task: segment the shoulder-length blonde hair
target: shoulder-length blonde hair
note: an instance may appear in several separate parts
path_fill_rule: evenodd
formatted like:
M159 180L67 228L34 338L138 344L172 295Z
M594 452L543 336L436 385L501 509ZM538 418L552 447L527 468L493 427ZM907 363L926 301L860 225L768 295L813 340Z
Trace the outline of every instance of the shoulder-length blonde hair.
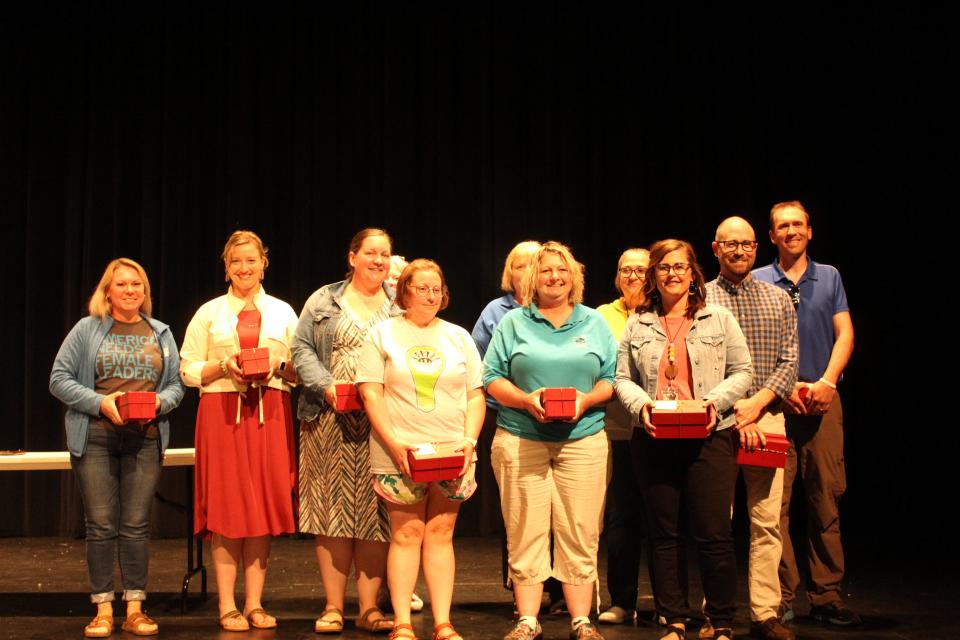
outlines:
M254 244L263 261L263 271L261 274L261 281L265 271L269 264L269 261L267 256L268 250L261 239L255 232L247 230L236 230L229 237L225 245L221 255L224 265L225 275L225 281L229 282L230 278L228 270L230 254L235 247L249 243Z
M508 254L505 261L501 279L501 290L510 293L519 293L513 291L512 278L512 271L513 263L521 256L534 253L542 246L538 241L530 240L525 240L515 245Z
M666 256L673 251L684 251L687 256L691 270L691 282L689 295L687 299L687 318L693 318L694 314L706 305L705 279L692 245L686 241L674 239L664 239L656 242L650 246L648 273L654 275L645 279L643 291L645 299L637 308L638 312L652 311L658 314L663 314L662 300L657 285L656 269Z
M446 309L449 304L450 297L448 287L442 270L436 262L430 259L420 258L412 261L403 269L397 281L395 303L402 309L406 310L408 297L411 294L407 286L415 273L419 271L432 271L438 274L441 281L442 294L441 301L438 311Z
M536 288L537 280L542 262L546 254L551 253L559 256L568 267L572 285L568 300L570 304L578 304L582 302L584 289L584 275L585 267L575 259L570 249L564 244L554 241L546 241L533 256L531 263L523 282L523 289L520 300L522 306L528 306L532 303L538 303L538 294Z
M102 320L112 312L112 305L108 298L107 293L112 283L115 272L119 267L124 266L135 270L143 282L144 290L144 300L140 308L140 312L149 316L152 312L152 304L149 280L143 266L131 259L122 257L113 260L107 265L89 301L88 306L89 315L98 317Z

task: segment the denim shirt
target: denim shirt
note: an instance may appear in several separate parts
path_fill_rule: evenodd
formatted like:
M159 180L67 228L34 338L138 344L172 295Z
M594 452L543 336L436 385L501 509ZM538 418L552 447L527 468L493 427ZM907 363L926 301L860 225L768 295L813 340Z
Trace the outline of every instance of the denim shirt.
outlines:
M306 421L314 421L324 405L324 392L335 381L330 371L336 325L342 312L341 297L349 281L345 280L327 285L314 292L305 303L299 318L292 345L292 354L301 387L298 403L298 419ZM393 300L395 291L384 282L383 289L389 299ZM402 314L402 310L393 304L388 312L391 317Z
M726 308L708 305L696 313L685 340L696 398L711 401L718 412L717 430L728 428L734 423L733 404L742 397L751 385L753 370L747 342L734 316ZM667 342L667 337L656 314L650 311L630 317L619 347L614 388L619 398L634 420L638 419L641 409L655 398L657 388L659 367Z
M64 340L56 356L50 376L49 389L53 395L67 406L65 421L68 449L73 456L81 457L85 452L91 418L99 417L101 403L105 396L95 391L95 382L97 354L104 339L114 324L112 316L107 316L102 320L94 315L79 320ZM156 335L162 356L163 368L155 389L161 402L156 421L161 438L161 451L165 450L169 442L169 420L167 414L179 405L184 393L179 373L179 354L176 343L168 326L142 313Z

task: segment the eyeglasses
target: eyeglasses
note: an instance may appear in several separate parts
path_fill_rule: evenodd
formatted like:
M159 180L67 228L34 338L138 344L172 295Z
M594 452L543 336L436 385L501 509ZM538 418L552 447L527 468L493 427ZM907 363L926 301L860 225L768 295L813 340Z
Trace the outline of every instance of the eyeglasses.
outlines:
M634 274L637 278L644 279L647 271L647 267L622 267L618 269L620 275L624 277L629 277Z
M740 246L745 253L753 253L756 249L758 245L758 241L747 241L725 240L726 241L716 240L717 244L726 252L735 252Z
M799 288L797 284L793 284L788 291L795 309L798 309L801 301L801 293Z
M656 271L662 275L668 275L671 270L679 276L684 276L689 271L691 267L690 263L681 263L669 264L661 263L656 265Z
M432 292L435 297L441 297L443 292L442 287L431 287L423 285L415 286L411 284L407 286L419 297L427 297L428 294Z

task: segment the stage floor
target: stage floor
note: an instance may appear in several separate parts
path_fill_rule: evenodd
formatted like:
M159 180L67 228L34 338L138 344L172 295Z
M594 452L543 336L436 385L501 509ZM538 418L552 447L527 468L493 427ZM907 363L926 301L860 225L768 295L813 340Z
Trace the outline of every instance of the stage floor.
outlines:
M802 601L793 627L801 638L862 640L960 638L959 591L956 576L944 566L896 555L905 545L893 547L878 541L848 539L848 577L845 594L848 602L865 620L858 629L839 630L822 627L806 618L807 604ZM283 538L275 541L264 604L281 621L277 631L222 632L216 624L216 597L200 601L198 576L195 580L187 614L180 614L179 590L185 566L184 541L166 539L152 542L148 612L159 621L161 638L216 638L236 640L243 638L316 638L312 623L322 609L323 597L311 539ZM0 540L0 638L41 639L79 638L94 609L87 599L83 540L45 538ZM499 540L460 537L455 541L458 561L453 621L466 640L501 639L514 616L511 595L501 587ZM659 638L660 630L649 623L653 608L643 567L640 606L644 620L637 626L601 626L607 640ZM749 625L745 601L746 591L744 555L740 553L739 606L735 634L746 636ZM567 638L568 618L543 615L545 640ZM370 638L369 634L353 629L351 618L357 614L355 589L350 591L347 607L348 622L341 639ZM420 639L431 638L432 624L428 601L424 613L415 615L414 622ZM696 569L691 566L691 602L700 602L700 590ZM215 581L208 565L210 595L215 596ZM114 637L135 637L120 631L118 616ZM421 580L418 592L427 600L427 591ZM695 638L698 625L689 629L688 637Z

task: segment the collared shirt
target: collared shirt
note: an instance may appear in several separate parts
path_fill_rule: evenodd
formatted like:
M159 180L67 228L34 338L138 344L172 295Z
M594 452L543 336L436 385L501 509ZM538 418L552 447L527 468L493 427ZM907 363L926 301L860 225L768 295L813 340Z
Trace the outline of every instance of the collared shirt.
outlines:
M535 304L507 312L497 327L485 356L483 381L485 388L498 378L506 378L523 392L530 392L541 387L574 387L584 393L591 391L600 379L613 384L616 359L616 346L609 327L597 312L581 304L576 305L563 325L557 328L539 312ZM560 441L577 439L591 435L604 428L604 406L598 405L587 409L576 424L561 422L538 423L526 410L501 407L497 425L522 438L545 441Z
M186 386L201 387L201 393L244 391L247 387L237 387L232 377L226 376L215 379L204 385L202 381L202 371L207 362L232 356L241 350L237 331L238 315L246 304L244 300L233 295L231 287L227 293L205 303L198 309L187 328L181 350L180 374ZM268 348L272 356L288 362L291 358L290 348L297 323L297 316L289 304L266 294L262 285L252 301L261 314L261 323L258 346ZM277 375L260 385L290 391L289 384Z
M481 313L473 328L471 335L482 359L484 357L496 328L506 313L520 306L515 299L513 293L506 294L489 302ZM492 396L487 395L486 404L492 411L500 411L500 405Z
M807 269L796 284L800 294L800 303L797 309L799 340L799 362L798 377L800 381L811 382L818 381L827 368L836 338L833 322L834 315L850 310L839 272L832 266L818 263L808 259ZM757 280L771 283L789 292L794 284L781 268L777 260L770 265L756 269L752 273Z
M776 286L756 280L749 274L738 286L721 275L706 285L707 303L724 306L734 314L747 340L754 368L753 381L747 395L752 396L762 388L766 388L782 399L791 395L797 376L798 344L797 317L789 295Z

